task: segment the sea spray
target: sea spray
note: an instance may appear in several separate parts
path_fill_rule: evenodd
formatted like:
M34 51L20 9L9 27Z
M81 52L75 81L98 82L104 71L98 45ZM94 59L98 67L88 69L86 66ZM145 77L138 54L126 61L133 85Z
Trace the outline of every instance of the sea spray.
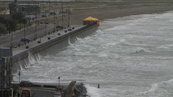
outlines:
M91 97L102 97L99 92L99 89L90 85L85 85L85 86L87 89L87 95L89 95Z
M28 71L30 67L31 68L34 64L39 63L39 62L41 58L42 57L38 54L33 55L31 52L28 52L28 57L16 63L17 64L19 64L19 68L18 68L17 72L14 73L13 76L14 74L13 79L16 80L16 78L20 75L18 75L20 71L22 77L23 72L27 71L27 69Z
M28 65L26 66L34 64L39 62L41 55L40 57L39 53L33 55L30 51L28 54L28 58L25 60L28 60Z

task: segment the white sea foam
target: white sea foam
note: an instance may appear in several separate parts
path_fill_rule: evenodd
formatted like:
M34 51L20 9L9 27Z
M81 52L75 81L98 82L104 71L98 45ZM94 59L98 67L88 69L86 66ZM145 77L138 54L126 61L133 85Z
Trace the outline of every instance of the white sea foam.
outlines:
M22 79L27 80L39 82L56 82L59 75L64 79L79 79L86 80L88 93L92 97L172 97L173 93L173 81L167 79L172 79L173 77L172 65L173 61L172 59L173 53L172 45L173 41L172 24L173 26L173 12L170 12L162 14L140 15L131 16L115 19L105 21L101 22L101 25L95 34L84 38L77 38L76 42L71 41L72 39L68 39L69 46L64 50L57 52L57 48L51 49L52 53L53 51L57 54L45 53L44 52L37 57L30 55L29 62L30 66L25 70L22 69ZM97 87L92 87L93 83L99 83L102 85L100 89L95 88ZM34 60L36 59L40 61Z
M141 47L137 47L135 51L135 53L140 53L151 52L151 51Z
M99 94L99 89L95 87L89 85L85 85L85 86L87 89L87 94L91 97L102 97L101 94L100 92Z
M167 97L171 97L169 96L173 94L171 94L173 87L173 79L171 79L167 81L163 81L156 83L152 84L150 89L148 90L137 94L137 96L148 97L164 97L162 96Z

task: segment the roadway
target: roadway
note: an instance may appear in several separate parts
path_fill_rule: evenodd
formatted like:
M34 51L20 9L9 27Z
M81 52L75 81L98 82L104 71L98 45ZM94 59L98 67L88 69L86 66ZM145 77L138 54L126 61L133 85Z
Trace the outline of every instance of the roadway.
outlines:
M24 44L21 42L21 38L24 37L28 38L32 41L37 39L38 38L42 37L48 34L48 33L52 33L54 30L54 25L50 24L39 24L36 26L35 24L31 26L23 29L21 30L16 31L4 36L1 36L0 39L0 47L10 47L11 41L12 40L13 47L15 47L19 45L20 45Z
M24 28L20 30L18 30L9 34L2 36L0 36L0 47L10 47L11 43L11 39L12 41L13 47L17 47L20 43L20 45L25 44L23 43L19 40L23 37L29 38L32 41L49 34L50 33L52 33L55 29L54 30L54 25L67 25L67 14L63 14L63 15L64 20L62 24L62 15L58 15L60 14L56 15L50 15L52 16L38 18L30 21L33 25L29 27ZM44 24L45 23L47 24Z
M43 34L45 34L45 33L41 31L38 31L41 33L37 35L40 36L42 35L43 36L34 41L32 41L29 43L25 45L23 45L19 47L19 46L15 48L13 48L13 55L17 55L28 50L27 48L26 50L26 46L28 46L30 48L34 48L40 46L38 45L42 45L46 43L51 40L58 39L58 38L63 37L63 36L68 34L72 32L73 31L76 31L82 28L83 27L85 26L79 25L81 26L77 25L73 25L74 29L71 29L72 28L71 27L61 30L57 31L54 33L48 34L47 36ZM39 40L41 40L41 43L38 43ZM68 31L68 29L70 29L72 30L70 31ZM30 37L33 37L33 35L30 35ZM50 39L50 40L48 40L48 36Z

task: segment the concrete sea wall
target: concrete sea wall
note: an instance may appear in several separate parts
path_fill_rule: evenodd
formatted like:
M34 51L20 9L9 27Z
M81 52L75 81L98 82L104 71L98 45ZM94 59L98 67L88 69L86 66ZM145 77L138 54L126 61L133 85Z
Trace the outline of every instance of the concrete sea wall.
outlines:
M43 43L37 45L33 47L27 49L21 52L14 55L13 56L13 62L15 65L12 67L15 68L19 67L20 64L15 64L16 63L28 57L30 53L35 54L45 50L46 49L54 45L62 42L66 40L68 40L69 37L76 37L74 36L80 37L84 37L90 34L95 30L97 29L97 25L93 24L95 25L87 25L80 28L72 31L59 37L52 39L50 39L50 40ZM12 70L15 71L17 70Z

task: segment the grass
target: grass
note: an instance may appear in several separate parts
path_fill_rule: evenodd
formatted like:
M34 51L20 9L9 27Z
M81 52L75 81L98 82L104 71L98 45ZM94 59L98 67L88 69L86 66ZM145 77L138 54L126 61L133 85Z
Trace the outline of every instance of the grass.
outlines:
M28 27L32 25L30 24L17 24L16 30L19 30L25 27Z

